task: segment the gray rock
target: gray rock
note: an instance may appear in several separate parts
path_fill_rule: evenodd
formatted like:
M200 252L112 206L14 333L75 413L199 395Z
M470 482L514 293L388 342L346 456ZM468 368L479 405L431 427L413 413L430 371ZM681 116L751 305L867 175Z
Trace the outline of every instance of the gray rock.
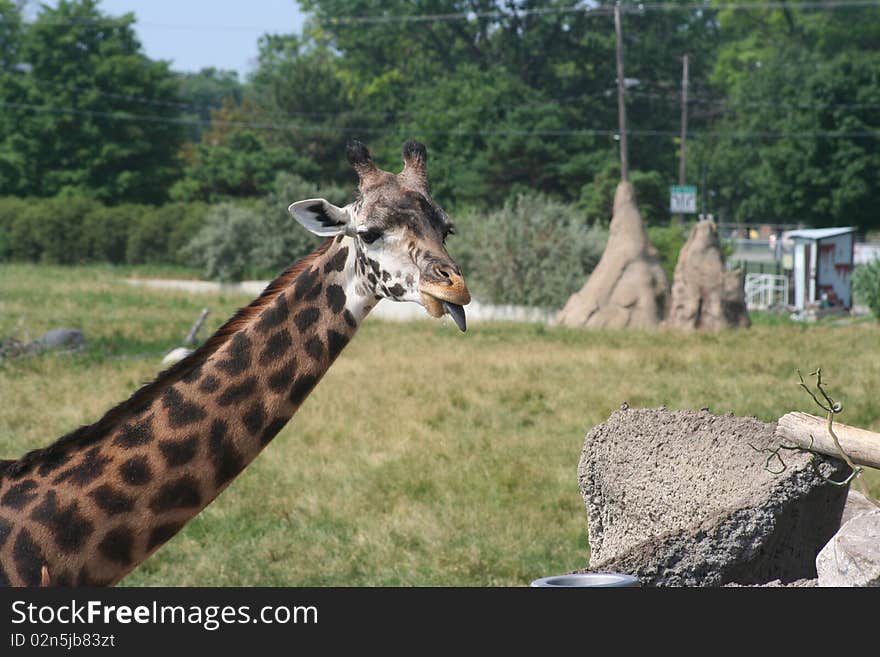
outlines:
M72 350L81 349L85 344L85 337L82 331L69 329L55 329L46 332L31 343L36 351L59 350Z
M878 510L878 506L869 500L861 493L850 487L840 522L841 527L854 518L858 516Z
M837 530L847 490L827 483L820 474L842 480L849 471L843 462L783 449L784 471L773 475L765 466L768 453L753 450L775 447L774 427L755 419L713 415L707 411L669 411L662 409L620 409L587 434L578 472L580 488L587 508L591 557L588 570L621 572L638 576L646 586L719 586L728 583L761 584L778 579L783 583L816 578L815 555ZM774 471L783 467L774 457L769 464Z
M740 588L810 588L818 586L818 579L801 579L788 582L783 582L778 579L761 584L756 584L744 585L736 583L729 583L724 585L725 587Z
M856 516L844 524L817 556L816 565L820 587L880 587L880 508L873 511Z

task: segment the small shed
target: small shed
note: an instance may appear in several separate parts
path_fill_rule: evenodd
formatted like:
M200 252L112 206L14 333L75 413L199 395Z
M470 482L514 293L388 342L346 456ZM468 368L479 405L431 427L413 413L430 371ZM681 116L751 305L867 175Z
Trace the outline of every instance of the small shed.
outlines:
M852 294L851 277L854 264L854 245L857 228L853 227L824 228L795 230L785 233L785 238L792 240L794 244L793 273L795 307L800 311L806 310L812 304L825 302L829 305L850 308L852 304Z

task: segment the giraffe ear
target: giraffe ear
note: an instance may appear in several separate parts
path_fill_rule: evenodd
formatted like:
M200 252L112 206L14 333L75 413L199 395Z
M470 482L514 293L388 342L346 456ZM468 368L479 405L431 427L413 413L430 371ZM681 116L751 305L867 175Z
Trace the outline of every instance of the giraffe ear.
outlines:
M323 199L309 199L292 203L288 209L293 217L309 231L319 236L330 237L342 234L350 234L354 232L353 220L349 215L347 211L334 205Z

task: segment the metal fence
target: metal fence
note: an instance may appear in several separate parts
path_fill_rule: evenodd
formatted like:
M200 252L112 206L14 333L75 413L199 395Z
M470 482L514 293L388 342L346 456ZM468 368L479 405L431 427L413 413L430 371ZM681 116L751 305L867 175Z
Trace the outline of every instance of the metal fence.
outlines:
M746 303L749 310L765 310L773 308L787 308L789 304L789 280L787 275L781 275L754 273L746 274L744 289Z

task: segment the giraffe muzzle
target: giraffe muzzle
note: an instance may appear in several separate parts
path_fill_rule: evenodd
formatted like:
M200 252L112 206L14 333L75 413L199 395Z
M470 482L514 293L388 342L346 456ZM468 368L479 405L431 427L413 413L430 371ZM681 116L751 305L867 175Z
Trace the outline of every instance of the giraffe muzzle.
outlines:
M450 315L462 332L466 331L466 316L463 306L471 302L471 297L463 278L457 272L438 280L423 280L420 286L422 302L430 316L438 318L446 314Z

